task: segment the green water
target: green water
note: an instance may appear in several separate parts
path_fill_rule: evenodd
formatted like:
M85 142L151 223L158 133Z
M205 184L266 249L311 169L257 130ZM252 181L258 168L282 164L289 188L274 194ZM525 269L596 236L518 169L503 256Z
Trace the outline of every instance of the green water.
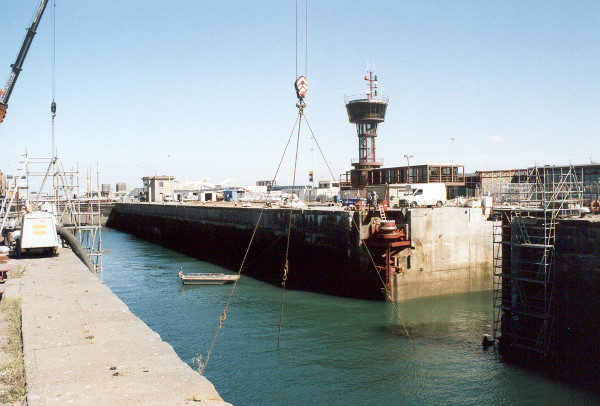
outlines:
M600 404L600 399L567 386L502 363L494 349L484 351L480 345L482 333L491 333L492 315L492 292L451 295L402 303L397 305L414 343L414 349L390 304L332 297L299 291L286 291L280 347L277 342L282 289L243 276L238 284L225 321L204 374L214 385L224 399L236 405L433 405L459 404L538 405ZM110 229L103 229L103 249L113 251L104 256L104 283L127 304L132 311L174 348L182 360L193 366L196 355L206 357L232 286L182 286L177 274L180 266L185 273L227 271Z

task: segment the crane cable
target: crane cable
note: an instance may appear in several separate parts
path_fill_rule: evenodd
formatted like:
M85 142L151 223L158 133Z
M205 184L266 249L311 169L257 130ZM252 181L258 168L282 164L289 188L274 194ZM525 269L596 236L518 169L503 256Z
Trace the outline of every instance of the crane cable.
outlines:
M53 49L52 56L52 101L51 105L52 123L52 157L53 163L55 162L57 157L55 141L55 128L56 106L55 98L56 66L56 4L56 0L53 0L52 11L52 45Z
M305 0L305 64L304 75L298 77L298 0L296 0L296 79L294 85L298 101L295 106L298 108L298 117L297 115L298 128L296 142L296 147L294 163L292 187L290 201L290 206L287 233L286 249L285 258L282 281L282 293L280 309L280 315L278 331L277 347L279 348L280 344L281 332L283 317L286 284L289 272L289 252L291 235L295 190L295 186L298 158L300 135L303 112L306 105L303 100L306 95L308 86L308 82L305 77L307 69L308 54L307 50L308 38L308 8L307 4L308 0Z
M363 243L371 262L374 270L378 277L382 285L386 295L391 303L396 314L401 323L404 330L409 339L414 350L416 349L413 341L407 328L391 295L391 294L379 272L373 256L366 243ZM352 221L360 237L360 229L358 225L355 220L353 215L351 215Z
M377 270L377 266L372 254L367 245L368 244L363 244L366 250L375 271L382 285L386 295L389 299L400 322L414 349L416 349L413 341L401 315L395 303L392 298L391 294L379 272ZM305 114L304 119L311 133L312 137L317 145L332 178L335 179L332 171L327 161L314 133L311 128ZM360 229L355 220L353 215L351 216L352 222L356 229L360 236Z
M296 90L299 101L296 105L299 111L273 179L273 184L278 174L280 169L296 127L298 125L294 166L292 190L290 202L290 209L287 230L286 254L284 266L284 273L282 283L282 296L280 314L278 338L278 349L280 344L281 330L283 318L285 291L286 283L289 271L289 251L291 236L291 228L296 221L293 220L293 206L298 157L301 124L303 116L305 121L333 179L335 179L333 173L313 132L304 114L304 109L306 105L303 100L306 89L305 87L302 96L298 89L299 77L296 82ZM230 303L237 286L238 278L234 283L225 307L219 319L219 323L210 347L205 361L200 363L199 368L200 375L202 375L208 363L216 341L219 332L225 321ZM256 235L261 220L265 210L269 206L268 197L271 192L270 188L267 197L267 201L261 210L237 274L240 275L248 257L249 252ZM296 78L298 70L298 15L297 0L296 1ZM403 326L406 333L414 347L412 340L395 304L392 302L394 309ZM392 299L390 293L378 272L376 272L385 289L387 296ZM376 270L376 264L366 244L365 245L369 256ZM307 41L307 0L306 0L306 40L305 45L307 50L308 39ZM307 69L307 51L305 57L305 74ZM360 231L353 217L352 219L355 227ZM307 81L299 84L307 86Z
M307 119L305 113L304 115L304 119L311 133L313 139L318 148L322 158L326 165L332 180L332 181L336 179L331 168L328 161L327 161L323 152L313 131Z
M52 61L52 100L55 101L55 87L56 65L56 0L54 0L52 10L52 44L53 48Z
M305 0L305 63L304 76L308 75L307 74L308 50L308 23L307 25L308 17L308 0ZM298 18L298 0L296 0L296 9L295 7L296 15L295 39L296 51L296 73L295 77L298 77Z
M224 309L220 316L218 326L207 354L206 360L200 363L198 372L202 375L208 363L214 347L219 332L222 327L227 315L228 309L239 280L239 277L233 284L232 288ZM267 201L260 211L258 219L254 228L249 242L237 273L238 277L240 275L248 257L250 249L252 245L265 210L269 205L268 200L271 190L269 190L267 196ZM273 182L275 180L278 174L295 130L296 126L298 123L298 118L297 118L291 131L283 153L273 178Z
M282 281L282 294L280 311L280 315L278 335L277 345L280 346L281 329L283 317L284 303L286 283L289 270L289 251L291 236L292 220L293 216L294 196L298 157L300 134L304 104L301 99L296 106L299 108L297 123L298 121L298 129L297 133L295 157L294 164L292 188L290 200L290 206L288 223L287 234L286 250L283 276Z

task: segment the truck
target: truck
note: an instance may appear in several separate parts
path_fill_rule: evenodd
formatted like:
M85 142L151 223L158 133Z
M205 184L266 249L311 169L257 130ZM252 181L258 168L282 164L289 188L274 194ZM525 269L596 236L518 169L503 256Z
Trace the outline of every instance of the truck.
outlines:
M430 206L441 207L446 201L447 191L444 183L420 183L418 184L407 184L404 193L398 193L397 197L395 196L391 196L391 206L407 207Z

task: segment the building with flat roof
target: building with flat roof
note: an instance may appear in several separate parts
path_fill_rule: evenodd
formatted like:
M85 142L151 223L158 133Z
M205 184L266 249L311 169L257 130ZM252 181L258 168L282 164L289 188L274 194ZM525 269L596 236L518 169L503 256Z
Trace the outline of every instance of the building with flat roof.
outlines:
M150 202L160 202L165 201L168 196L172 200L173 188L172 182L175 178L169 175L156 175L149 177L143 177L143 188L144 200Z

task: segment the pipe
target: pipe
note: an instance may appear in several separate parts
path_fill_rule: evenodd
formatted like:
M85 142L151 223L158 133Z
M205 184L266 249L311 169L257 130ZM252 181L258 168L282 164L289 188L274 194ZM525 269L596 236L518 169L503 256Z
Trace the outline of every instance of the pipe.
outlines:
M56 226L57 234L70 246L72 250L88 268L91 272L95 274L95 268L91 260L86 254L84 249L80 243L72 233L61 225L57 224Z

